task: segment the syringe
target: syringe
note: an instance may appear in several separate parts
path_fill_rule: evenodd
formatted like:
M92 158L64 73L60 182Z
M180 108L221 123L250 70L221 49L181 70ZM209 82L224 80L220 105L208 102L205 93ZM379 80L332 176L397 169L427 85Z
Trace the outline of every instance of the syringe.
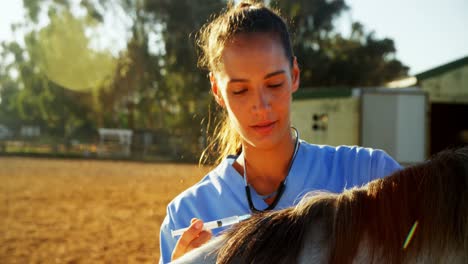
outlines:
M207 222L203 224L203 229L206 230L210 230L216 228L228 226L238 223L251 217L250 213L245 215L237 216L233 216L213 221ZM172 237L174 237L182 235L185 231L189 229L189 227L188 227L176 230L171 230Z

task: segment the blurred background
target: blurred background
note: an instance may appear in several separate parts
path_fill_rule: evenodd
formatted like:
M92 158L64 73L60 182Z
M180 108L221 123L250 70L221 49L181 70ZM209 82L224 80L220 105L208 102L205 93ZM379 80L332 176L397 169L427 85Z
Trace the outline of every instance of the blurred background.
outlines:
M210 94L207 72L197 67L197 49L194 42L197 31L209 18L227 5L225 0L5 0L0 3L0 217L0 263L48 262L67 263L109 262L113 263L154 262L158 257L158 230L165 213L165 206L176 194L197 181L208 171L209 167L196 164L212 133L218 110ZM296 54L301 70L301 89L293 96L292 123L299 129L302 138L312 143L336 145L360 145L384 149L404 165L419 162L445 148L468 144L468 36L465 32L468 25L468 2L463 0L435 1L316 0L272 1L265 3L279 8L290 24Z

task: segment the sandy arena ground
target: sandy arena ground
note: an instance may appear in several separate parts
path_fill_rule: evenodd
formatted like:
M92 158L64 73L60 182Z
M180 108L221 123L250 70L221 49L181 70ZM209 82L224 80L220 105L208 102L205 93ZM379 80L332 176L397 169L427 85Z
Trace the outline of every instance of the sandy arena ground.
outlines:
M200 179L209 169L192 165L136 163L130 162L65 160L20 158L8 158L2 157L0 163L0 263L155 263L159 257L159 248L158 237L160 225L164 217L166 204L177 194Z

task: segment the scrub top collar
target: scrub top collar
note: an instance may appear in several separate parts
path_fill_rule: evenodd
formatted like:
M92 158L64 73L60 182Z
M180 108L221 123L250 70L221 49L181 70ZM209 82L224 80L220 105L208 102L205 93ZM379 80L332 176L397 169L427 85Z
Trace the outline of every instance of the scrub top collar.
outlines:
M280 209L288 207L292 204L296 204L304 193L300 193L303 188L305 181L304 173L306 173L303 168L303 162L305 153L304 142L300 140L299 148L286 180L284 192L275 209ZM245 186L243 176L232 166L238 156L234 155L230 155L215 169L216 174L212 179L216 181L217 178L229 186L235 197L242 201L246 209L250 211L245 193ZM258 196L255 190L251 188L252 194L252 200L255 206L260 209L267 208L268 204Z

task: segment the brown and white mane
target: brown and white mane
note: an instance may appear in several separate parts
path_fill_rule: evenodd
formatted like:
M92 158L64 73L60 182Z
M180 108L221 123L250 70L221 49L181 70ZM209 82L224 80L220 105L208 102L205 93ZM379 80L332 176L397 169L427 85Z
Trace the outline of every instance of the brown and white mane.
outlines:
M363 187L348 190L341 194L331 194L323 193L307 197L296 207L257 215L231 229L220 238L204 247L184 256L178 263L204 262L229 263L418 263L468 263L468 146L457 150L445 151L421 164L405 168L385 178L376 180Z

